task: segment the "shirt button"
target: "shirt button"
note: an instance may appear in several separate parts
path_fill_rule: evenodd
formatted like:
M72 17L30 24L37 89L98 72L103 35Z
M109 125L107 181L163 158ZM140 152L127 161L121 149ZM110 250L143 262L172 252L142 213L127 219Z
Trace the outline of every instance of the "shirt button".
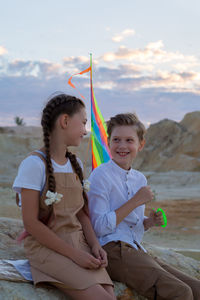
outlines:
M130 194L128 191L128 196Z
M131 228L133 228L132 224L130 227Z

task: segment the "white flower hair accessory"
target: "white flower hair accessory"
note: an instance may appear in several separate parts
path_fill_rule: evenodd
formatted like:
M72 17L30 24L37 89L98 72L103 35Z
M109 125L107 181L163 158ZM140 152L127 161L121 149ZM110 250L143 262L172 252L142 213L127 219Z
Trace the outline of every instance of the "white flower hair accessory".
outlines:
M83 180L83 188L85 192L88 192L90 189L90 184L91 184L89 180Z
M58 203L61 199L63 196L63 195L56 192L55 193L48 190L46 194L47 198L46 200L45 198L45 204L48 206L53 204L54 203Z

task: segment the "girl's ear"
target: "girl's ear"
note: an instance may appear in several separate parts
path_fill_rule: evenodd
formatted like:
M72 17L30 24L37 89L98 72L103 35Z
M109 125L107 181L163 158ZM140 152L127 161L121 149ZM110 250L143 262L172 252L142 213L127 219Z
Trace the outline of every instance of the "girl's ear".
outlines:
M141 142L140 140L140 145L138 151L141 151L144 147L146 142L144 138Z
M62 129L68 128L67 127L69 119L69 116L66 114L62 114L61 116L60 114L59 121L60 125Z

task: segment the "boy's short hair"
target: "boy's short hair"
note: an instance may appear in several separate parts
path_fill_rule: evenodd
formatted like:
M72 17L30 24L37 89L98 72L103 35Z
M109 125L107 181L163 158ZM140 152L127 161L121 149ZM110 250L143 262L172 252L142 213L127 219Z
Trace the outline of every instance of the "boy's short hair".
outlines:
M144 124L140 121L135 113L121 113L123 114L118 114L113 117L111 117L109 121L106 122L107 126L107 129L108 139L110 139L113 129L118 126L132 126L136 127L137 134L140 142L144 140L144 138L146 131Z

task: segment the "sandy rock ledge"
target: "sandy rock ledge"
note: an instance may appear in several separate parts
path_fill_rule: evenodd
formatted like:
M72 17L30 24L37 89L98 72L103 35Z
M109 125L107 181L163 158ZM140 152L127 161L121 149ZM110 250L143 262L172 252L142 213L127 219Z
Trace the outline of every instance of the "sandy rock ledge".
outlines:
M23 247L16 243L16 238L22 230L23 226L21 220L5 218L0 218L0 300L41 300L60 300L69 299L62 293L54 288L48 286L35 288L32 283L25 281L12 266L4 263L4 259L23 259L24 257ZM188 274L200 279L200 262L193 259L174 252L174 251L153 246L145 243L144 246L153 257L157 257ZM115 292L118 300L145 300L145 298L137 295L135 292L128 288L123 284L118 282L114 282Z

